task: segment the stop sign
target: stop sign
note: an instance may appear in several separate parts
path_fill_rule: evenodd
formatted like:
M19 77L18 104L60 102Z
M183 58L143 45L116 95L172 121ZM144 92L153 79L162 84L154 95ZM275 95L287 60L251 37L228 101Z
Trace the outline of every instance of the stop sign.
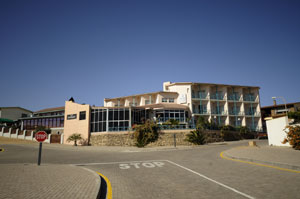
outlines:
M47 138L47 133L44 131L40 131L35 134L35 138L38 142L42 142L46 140Z

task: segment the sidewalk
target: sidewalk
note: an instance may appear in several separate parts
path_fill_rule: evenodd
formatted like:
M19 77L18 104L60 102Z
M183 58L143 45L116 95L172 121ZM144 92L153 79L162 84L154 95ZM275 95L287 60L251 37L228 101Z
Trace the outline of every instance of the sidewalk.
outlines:
M291 147L281 147L269 146L265 143L267 142L262 142L258 141L257 144L259 146L255 147L246 146L244 147L236 147L228 150L224 152L224 155L229 158L236 159L244 160L254 162L271 165L289 169L298 170L300 171L300 152L299 150L295 150Z
M31 164L0 164L0 198L20 198L24 199L35 198L82 198L93 199L97 198L100 186L100 178L96 173L81 167L66 165L59 165L43 164L39 166Z

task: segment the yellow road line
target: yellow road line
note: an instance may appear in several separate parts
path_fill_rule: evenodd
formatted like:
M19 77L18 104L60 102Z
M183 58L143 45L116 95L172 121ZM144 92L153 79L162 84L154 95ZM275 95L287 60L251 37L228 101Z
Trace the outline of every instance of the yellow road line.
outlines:
M102 177L106 182L107 186L107 194L106 199L112 199L112 189L111 184L108 178L99 172L95 172Z
M223 152L224 154L224 151L220 153L220 157L224 159L225 159L238 162L250 164L264 167L272 168L274 169L286 171L296 173L300 173L300 171L289 169L279 167L275 166L269 165L258 163L252 162L241 160L229 158L225 156L224 156Z

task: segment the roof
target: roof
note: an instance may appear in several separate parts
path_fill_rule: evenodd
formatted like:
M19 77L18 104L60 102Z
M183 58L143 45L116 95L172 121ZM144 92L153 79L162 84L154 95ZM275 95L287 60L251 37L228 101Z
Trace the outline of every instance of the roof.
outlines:
M275 108L278 107L285 106L285 104L277 104L278 105L273 105L261 107L261 109ZM300 102L295 102L293 103L288 103L286 104L287 106L291 105L300 104Z
M174 94L178 94L177 92L173 92L169 91L171 92L167 91L160 91L156 92L146 93L133 95L120 97L112 98L105 98L104 101L111 100L119 99L122 98L135 97L145 95L150 95L155 94L166 93L170 94L168 93Z
M51 112L64 110L66 108L63 106L59 107L56 107L44 109L34 112L37 113Z
M20 107L0 107L0 109L19 109L29 112L33 113L34 112L27 109Z
M192 82L176 82L172 83L172 82L169 84L165 86L183 85L195 85L199 84L210 85L220 86L224 86L233 87L231 86L238 87L244 87L257 88L261 88L257 86L251 86L237 85L221 84L212 83L208 83Z

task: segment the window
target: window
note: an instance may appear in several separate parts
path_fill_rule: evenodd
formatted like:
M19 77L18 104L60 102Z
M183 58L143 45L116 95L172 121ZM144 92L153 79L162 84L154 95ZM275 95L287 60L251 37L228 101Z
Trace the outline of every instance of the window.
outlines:
M174 103L174 98L169 98L169 103Z
M79 120L85 120L86 118L86 111L81 111L79 115Z
M162 102L167 102L169 100L166 98L162 98Z

